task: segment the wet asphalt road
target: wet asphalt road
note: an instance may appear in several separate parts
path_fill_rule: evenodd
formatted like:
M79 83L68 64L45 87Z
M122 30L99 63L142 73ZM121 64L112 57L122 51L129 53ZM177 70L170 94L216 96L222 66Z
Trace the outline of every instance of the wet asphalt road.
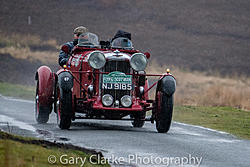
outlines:
M208 129L174 122L170 131L166 134L160 134L156 132L155 125L148 122L141 128L133 128L130 122L124 121L84 120L78 120L74 122L70 130L60 130L56 124L56 115L52 113L48 124L36 124L34 117L34 103L31 101L12 99L0 96L0 128L13 133L28 136L33 136L52 141L71 143L83 147L97 150L102 152L106 158L113 162L113 166L196 166L200 163L202 167L250 167L250 141L239 139L229 134ZM118 165L116 163L124 164ZM77 164L76 166L81 166Z

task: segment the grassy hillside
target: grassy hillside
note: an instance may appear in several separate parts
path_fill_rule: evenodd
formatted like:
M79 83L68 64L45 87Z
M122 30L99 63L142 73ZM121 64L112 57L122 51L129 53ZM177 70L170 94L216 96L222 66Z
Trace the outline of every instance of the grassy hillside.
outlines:
M0 64L1 69L0 78L0 82L6 82L18 84L29 85L34 85L34 79L36 71L41 65L46 65L50 67L54 72L59 68L57 64L58 58L58 51L59 46L57 45L55 40L41 40L40 36L32 35L23 35L19 34L5 35L0 33L0 59L1 57Z
M150 0L128 0L124 1L104 0L44 0L1 0L0 13L0 29L1 33L8 34L16 33L26 35L30 34L39 36L43 39L55 39L59 45L72 39L72 29L78 25L83 25L89 28L90 31L98 34L101 39L110 39L118 29L123 29L132 33L132 37L136 48L152 52L152 58L157 60L161 64L178 66L182 68L207 72L211 74L215 71L227 75L231 75L232 73L250 75L249 57L250 49L250 22L249 18L250 14L250 1L246 0L211 0L207 1L193 0L188 1L182 0L171 1L159 0L157 2ZM28 17L32 18L28 25Z

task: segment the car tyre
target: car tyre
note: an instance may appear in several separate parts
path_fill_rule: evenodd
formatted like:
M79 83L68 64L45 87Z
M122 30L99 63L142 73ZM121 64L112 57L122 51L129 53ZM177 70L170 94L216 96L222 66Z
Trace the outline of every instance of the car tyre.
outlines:
M41 106L39 100L39 81L37 81L36 93L35 102L35 118L37 122L37 123L42 124L47 123L49 119L49 116L51 112L52 106Z
M141 119L145 119L146 112L145 114L145 112L141 112L143 113L140 113L134 116L131 117L135 119L132 121L133 128L134 127L140 128L143 127L143 126L145 122L145 121Z
M173 109L173 105L174 101L173 99L173 95L169 96L166 94L162 92L158 91L157 94L157 98L156 103L158 103L157 115L156 120L156 128L159 133L165 133L169 131L171 125Z
M55 97L57 97L54 103L54 107L57 114L57 123L60 129L69 129L71 125L72 116L69 114L67 113L72 113L72 93L71 91L67 92L62 90L61 88L61 91L57 85L57 87L55 93Z

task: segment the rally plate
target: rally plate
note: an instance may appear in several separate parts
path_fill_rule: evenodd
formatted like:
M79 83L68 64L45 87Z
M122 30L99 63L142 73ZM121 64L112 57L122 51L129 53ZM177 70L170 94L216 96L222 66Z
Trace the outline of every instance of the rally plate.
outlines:
M102 87L103 89L114 90L132 90L132 75L127 75L123 73L118 71L115 71L108 74L103 74Z

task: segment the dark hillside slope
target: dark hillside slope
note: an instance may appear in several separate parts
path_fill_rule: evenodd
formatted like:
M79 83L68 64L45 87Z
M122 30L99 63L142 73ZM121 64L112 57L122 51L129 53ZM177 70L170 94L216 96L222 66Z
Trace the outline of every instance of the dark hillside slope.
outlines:
M34 61L30 62L29 60L19 59L17 59L8 54L1 54L0 52L0 59L1 57L0 64L1 69L0 74L0 82L8 82L17 84L28 85L34 85L35 83L35 74L37 69L44 64L38 61ZM51 64L45 64L46 65L50 66L53 71L57 71L58 69L55 65Z
M98 34L101 39L106 39L111 38L117 29L123 29L131 32L135 47L152 53L152 57L157 59L162 64L173 65L194 70L206 71L210 72L217 71L224 74L229 75L234 72L250 76L250 8L250 0L244 0L177 0L173 1L165 0L128 0L124 1L106 0L0 0L0 30L4 33L8 33L35 34L40 36L44 39L55 38L59 44L72 39L72 29L78 25L84 25L91 31ZM31 16L31 25L28 25L28 16Z

